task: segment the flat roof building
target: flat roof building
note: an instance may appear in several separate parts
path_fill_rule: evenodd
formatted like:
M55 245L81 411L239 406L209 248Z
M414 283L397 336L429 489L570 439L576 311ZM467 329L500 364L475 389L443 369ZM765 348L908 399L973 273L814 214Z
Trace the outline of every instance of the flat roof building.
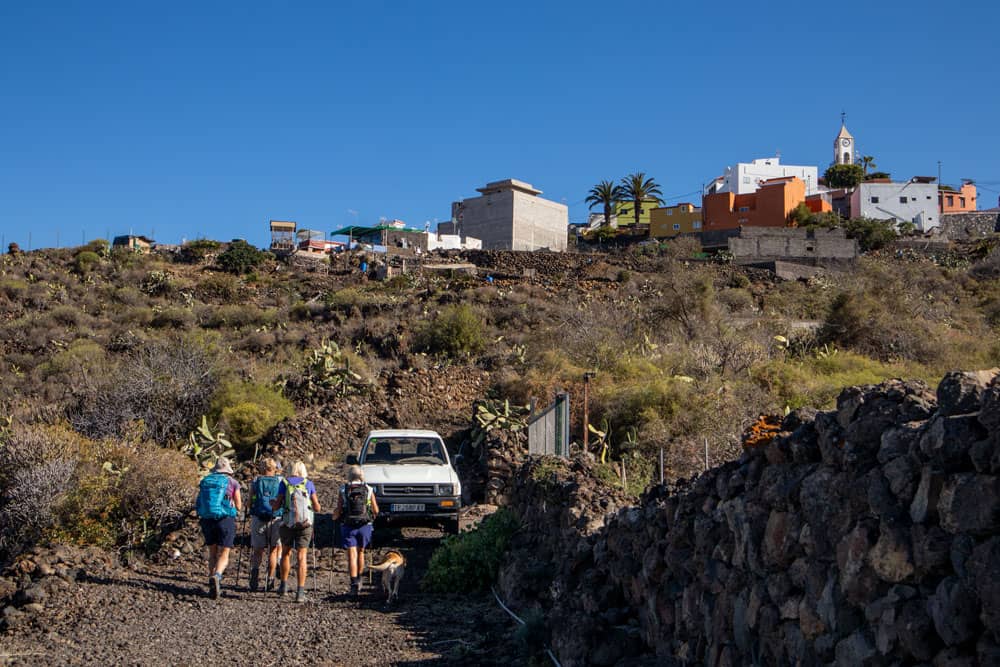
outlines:
M452 225L446 225L447 231L453 231L463 237L470 236L481 240L483 249L506 250L540 250L565 251L567 247L568 209L566 205L539 197L542 192L529 184L515 179L500 180L476 189L482 195L452 203Z

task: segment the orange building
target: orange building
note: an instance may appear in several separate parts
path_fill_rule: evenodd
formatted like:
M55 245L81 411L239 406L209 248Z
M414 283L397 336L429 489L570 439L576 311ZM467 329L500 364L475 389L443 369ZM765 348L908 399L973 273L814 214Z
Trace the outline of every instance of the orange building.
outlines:
M782 227L787 225L790 213L802 202L806 201L806 183L795 176L768 179L762 183L756 192L738 195L731 192L716 193L704 196L702 209L704 221L703 227L705 231L736 229L742 226L773 227ZM815 205L820 211L829 209L829 203L819 200L819 203L808 202L811 211Z
M976 186L972 182L967 182L962 185L960 190L956 191L949 186L943 185L939 186L939 213L950 213L969 212L977 210L976 198L977 192Z

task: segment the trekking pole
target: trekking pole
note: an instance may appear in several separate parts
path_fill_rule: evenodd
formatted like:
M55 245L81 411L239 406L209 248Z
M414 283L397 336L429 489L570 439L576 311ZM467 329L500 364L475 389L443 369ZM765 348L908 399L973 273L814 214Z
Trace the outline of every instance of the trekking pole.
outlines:
M238 588L241 569L242 556L245 549L245 544L241 544L241 548L239 550L237 571L234 586ZM246 524L249 513L245 512L241 531L246 538Z
M316 570L317 566L316 547L316 540L315 531L314 529L312 539L312 572L313 586L312 593L315 597L317 588L317 574Z

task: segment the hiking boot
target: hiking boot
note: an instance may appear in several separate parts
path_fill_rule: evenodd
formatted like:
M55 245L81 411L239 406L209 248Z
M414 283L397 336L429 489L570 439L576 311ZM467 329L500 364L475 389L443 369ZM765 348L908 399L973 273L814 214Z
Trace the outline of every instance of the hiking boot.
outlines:
M306 602L306 594L305 589L301 588L296 590L295 603L301 603Z
M251 571L249 581L249 587L250 591L255 592L258 590L259 584L259 575L257 571Z
M277 593L278 596L284 596L287 591L287 581L281 581L278 586Z
M356 582L351 582L350 586L349 595L351 597L357 597L359 594L359 584Z
M273 591L275 587L275 580L272 578L266 579L264 591L269 592Z
M216 574L210 577L209 586L209 594L211 599L216 599L220 596L221 590L221 577Z

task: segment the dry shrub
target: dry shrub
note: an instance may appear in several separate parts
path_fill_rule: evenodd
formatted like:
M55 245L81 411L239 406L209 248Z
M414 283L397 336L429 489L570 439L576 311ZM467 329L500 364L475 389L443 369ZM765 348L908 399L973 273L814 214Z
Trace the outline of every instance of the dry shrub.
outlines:
M195 317L190 309L181 307L169 307L155 312L151 325L156 328L169 328L185 330L190 328L195 322Z
M114 371L105 375L85 378L76 405L68 412L74 427L82 433L96 439L122 436L132 428L132 424L141 421L148 437L161 445L184 437L206 411L218 382L214 355L205 345L187 338L172 338L158 341L129 353Z
M240 296L240 282L235 276L223 273L212 273L201 280L197 286L196 292L199 297L204 300L214 300L223 303L232 303Z

